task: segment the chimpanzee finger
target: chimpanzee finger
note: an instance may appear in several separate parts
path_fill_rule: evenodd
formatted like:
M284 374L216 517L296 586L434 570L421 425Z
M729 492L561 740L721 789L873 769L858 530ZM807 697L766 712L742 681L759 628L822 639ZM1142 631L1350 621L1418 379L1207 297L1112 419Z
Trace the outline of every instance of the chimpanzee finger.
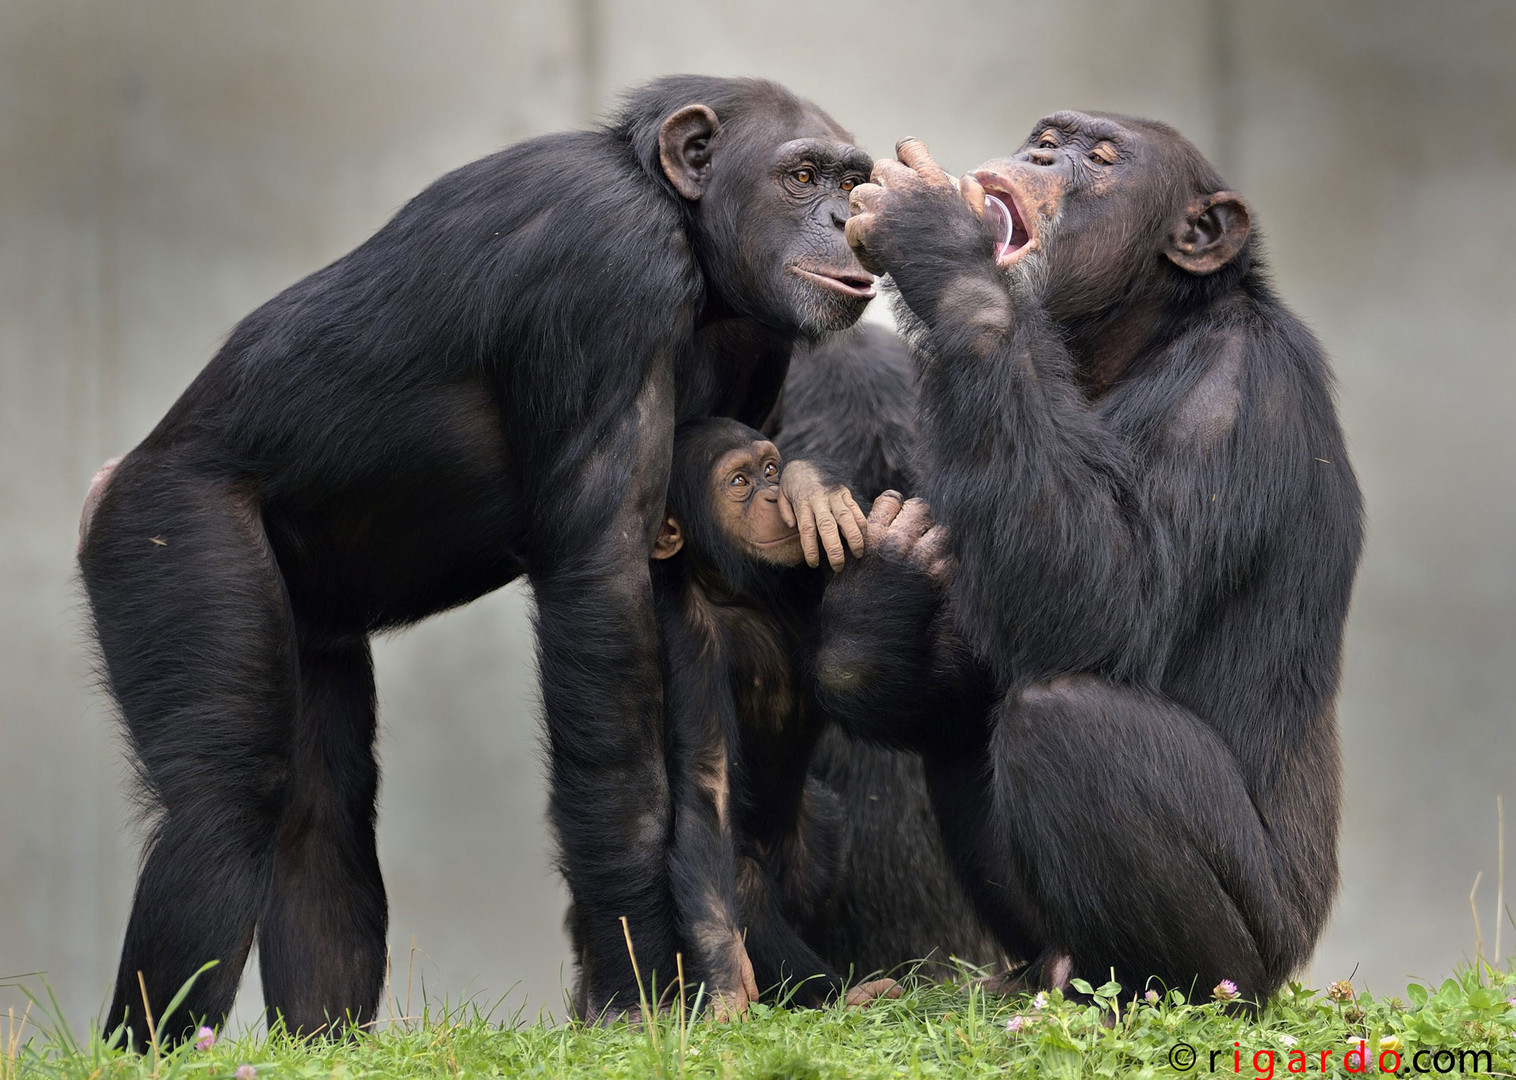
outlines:
M865 547L864 520L849 492L844 489L834 493L831 500L831 510L842 535L855 557L862 557Z
M985 203L985 195L983 187L972 174L965 174L959 181L960 192L965 201L978 217L983 215Z
M868 533L868 519L854 497L850 490L844 489L841 494L848 513L859 530L862 541L866 544Z
M949 532L946 526L933 523L916 543L912 554L920 563L925 564L946 557L949 552Z
M788 527L795 527L797 523L797 519L793 506L787 496L781 491L778 496L778 503L781 519Z
M849 212L853 215L858 215L876 212L880 205L883 197L883 188L876 184L866 183L855 186L849 194Z
M824 508L816 516L817 530L833 571L841 571L845 562L845 550L837 521L828 508Z
M913 498L906 501L891 528L892 535L897 539L914 545L934 524L927 502L918 498Z
M904 498L900 492L891 489L881 493L874 501L867 521L870 531L888 529L902 508Z
M883 190L893 188L897 189L922 182L922 177L918 173L897 161L883 159L875 163L871 176L871 184Z
M877 219L873 213L848 218L844 228L845 238L864 269L876 275L882 275L888 271L869 249L869 233Z
M897 157L902 163L916 172L921 178L934 185L948 185L958 187L957 181L946 173L935 161L922 141L913 137L908 137L899 141L896 146Z
M802 500L796 509L799 518L798 525L804 557L808 566L815 568L819 566L820 557L818 548L817 525L813 509L808 501Z

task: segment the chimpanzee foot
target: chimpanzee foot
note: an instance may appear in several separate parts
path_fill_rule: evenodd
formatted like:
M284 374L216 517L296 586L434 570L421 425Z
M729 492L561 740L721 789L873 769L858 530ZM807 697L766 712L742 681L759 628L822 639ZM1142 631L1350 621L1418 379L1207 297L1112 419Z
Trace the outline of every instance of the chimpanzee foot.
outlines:
M1065 993L1069 990L1073 972L1072 959L1068 954L1056 951L1050 951L1043 954L1038 963L1034 963L1033 969L1041 968L1038 978L1039 988L1045 990L1056 989Z
M720 980L720 985L711 990L712 1019L717 1022L744 1019L750 1004L758 1000L759 994L754 969L740 933L733 932L733 940L727 950L727 960L732 974Z
M650 1009L644 1009L640 996L634 993L628 994L616 994L596 1001L594 996L590 996L588 1006L581 1015L585 1024L598 1027L607 1027L623 1022L635 1027L641 1026L649 1012L659 1015L667 1015L670 1011L670 1002L665 994L653 1009L653 1003L649 1002Z
M1067 994L1069 990L1072 977L1072 959L1068 954L1049 949L1034 960L1008 972L975 980L973 984L988 992L1006 996L1012 996L1056 989Z
M856 985L847 991L844 1001L846 1008L864 1008L878 998L899 998L902 993L902 987L892 978L881 978Z

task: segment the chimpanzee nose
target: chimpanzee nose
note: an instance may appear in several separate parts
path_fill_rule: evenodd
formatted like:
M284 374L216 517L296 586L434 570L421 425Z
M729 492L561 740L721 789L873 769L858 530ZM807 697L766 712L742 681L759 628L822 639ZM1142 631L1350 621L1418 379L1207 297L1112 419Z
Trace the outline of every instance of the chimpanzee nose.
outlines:
M1051 166L1057 163L1057 156L1055 152L1051 150L1041 149L1035 149L1028 152L1027 159L1033 164L1041 166Z

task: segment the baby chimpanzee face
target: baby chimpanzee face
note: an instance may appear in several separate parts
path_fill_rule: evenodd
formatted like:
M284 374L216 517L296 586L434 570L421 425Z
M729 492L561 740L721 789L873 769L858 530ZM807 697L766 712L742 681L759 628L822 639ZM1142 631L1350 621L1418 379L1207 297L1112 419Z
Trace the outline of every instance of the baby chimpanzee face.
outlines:
M685 549L699 562L716 570L733 585L748 580L754 564L791 568L805 562L798 528L785 520L780 484L782 460L776 447L755 430L733 420L709 419L682 426L676 436L667 512L652 553L654 559L667 559Z
M712 511L724 535L739 549L752 558L772 565L797 566L804 560L798 528L785 522L781 512L780 478L781 460L776 447L766 439L731 449L718 457L711 471Z

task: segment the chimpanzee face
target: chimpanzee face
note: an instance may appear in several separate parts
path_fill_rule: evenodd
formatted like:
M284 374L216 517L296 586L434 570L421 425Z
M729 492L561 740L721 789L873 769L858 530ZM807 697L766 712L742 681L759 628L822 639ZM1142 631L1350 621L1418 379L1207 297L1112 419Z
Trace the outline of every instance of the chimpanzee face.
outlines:
M784 521L780 511L780 479L781 462L778 450L771 442L763 439L728 451L717 459L711 471L711 502L713 515L721 531L734 548L755 560L777 566L799 566L804 559L798 528Z
M776 284L776 311L793 320L803 336L814 337L825 332L843 329L855 322L874 293L874 279L859 264L842 231L848 217L848 192L867 179L873 163L867 154L850 144L815 137L790 140L777 149L768 173L768 212L750 214L740 229L745 234L741 249L755 255L753 272Z
M669 512L659 531L652 558L666 560L687 547L696 560L714 569L731 584L739 586L752 580L753 563L779 567L798 567L805 560L797 527L785 521L780 508L780 477L782 461L776 447L753 430L731 420L711 419L699 421L677 434L669 495Z
M692 105L666 121L661 142L665 172L681 193L696 203L693 241L706 279L726 309L782 331L812 338L853 325L874 295L874 278L860 265L846 240L844 228L849 215L848 193L869 177L873 162L828 115L807 106L782 117L751 118L722 126L708 109L703 116Z
M987 162L972 173L987 194L999 200L1009 213L1009 240L996 243L996 264L1010 272L1042 282L1047 297L1058 299L1060 317L1078 316L1129 297L1133 284L1158 280L1164 259L1191 275L1209 275L1227 264L1241 249L1249 233L1248 211L1240 198L1221 189L1221 180L1193 146L1165 125L1122 117L1063 111L1041 119L1016 154ZM998 210L987 202L986 222L999 231Z

